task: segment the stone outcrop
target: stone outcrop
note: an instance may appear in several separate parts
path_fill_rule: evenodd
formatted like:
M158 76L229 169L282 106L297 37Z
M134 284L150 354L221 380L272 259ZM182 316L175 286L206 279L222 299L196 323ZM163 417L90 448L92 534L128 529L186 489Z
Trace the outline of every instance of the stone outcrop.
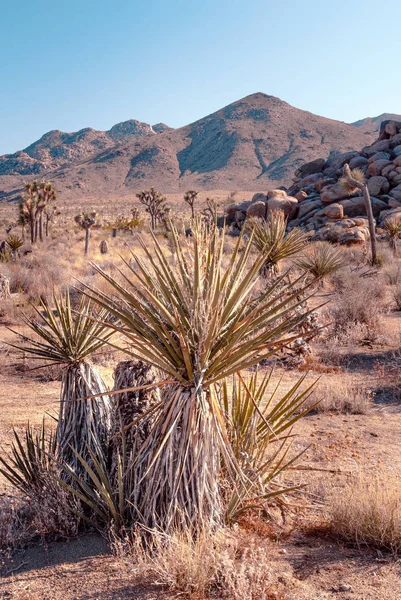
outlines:
M378 140L369 146L364 147L360 152L355 151L330 155L326 161L321 158L308 162L297 168L290 189L270 190L267 194L259 193L255 194L250 204L246 207L237 205L228 207L227 214L233 214L239 227L249 215L267 219L269 212L282 209L288 220L288 230L298 226L309 232L312 239L329 241L346 244L363 244L369 236L369 232L364 202L359 190L351 195L345 192L340 182L345 164L349 164L351 169L357 168L364 172L371 197L374 216L378 225L391 218L401 221L401 122L389 120L382 122Z

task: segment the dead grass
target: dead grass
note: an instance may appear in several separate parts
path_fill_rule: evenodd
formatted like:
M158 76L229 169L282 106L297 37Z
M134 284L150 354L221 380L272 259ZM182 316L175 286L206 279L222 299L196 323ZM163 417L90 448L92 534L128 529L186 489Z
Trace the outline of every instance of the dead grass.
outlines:
M279 597L271 592L271 573L265 549L257 544L256 540L242 534L239 529L233 530L223 529L213 534L202 533L195 541L189 532L177 532L169 536L155 531L151 531L145 542L139 532L124 543L118 542L114 544L114 550L135 573L135 575L157 584L171 592L187 598L205 599L211 596L233 600L268 600Z
M399 554L401 550L401 497L400 493L401 479L394 471L383 471L377 474L367 474L361 473L349 481L343 489L333 494L329 500L327 508L332 530L340 538L357 545L365 545Z
M338 377L325 379L321 379L309 399L309 404L312 405L319 402L315 409L318 412L325 413L329 413L333 412L349 414L366 414L372 402L372 393L361 387L360 383L352 382L342 379Z

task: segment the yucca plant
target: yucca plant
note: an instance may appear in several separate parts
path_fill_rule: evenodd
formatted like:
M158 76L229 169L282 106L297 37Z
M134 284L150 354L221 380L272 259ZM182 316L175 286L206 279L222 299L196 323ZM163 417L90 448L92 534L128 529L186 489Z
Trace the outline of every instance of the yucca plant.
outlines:
M88 360L96 352L109 340L113 332L107 327L108 313L103 310L95 312L90 302L83 297L76 311L72 310L69 290L58 297L54 295L54 308L46 301L42 301L39 309L35 308L36 318L23 317L24 322L37 337L21 336L24 342L22 349L36 359L64 366L57 429L57 440L60 459L77 468L80 464L73 450L79 452L83 457L87 457L87 446L91 447L93 439L102 447L110 432L112 403L110 397L105 394L106 387L99 375ZM86 398L101 393L105 395L94 398Z
M304 253L295 259L295 265L299 268L310 273L314 278L323 280L326 277L341 268L345 265L345 258L342 249L338 248L327 242L315 242L308 247Z
M174 526L189 526L196 529L218 525L223 519L223 510L219 488L220 452L234 469L241 470L231 451L225 425L225 412L211 386L242 368L248 368L274 353L294 338L290 333L305 317L293 310L298 304L297 281L275 293L283 278L279 279L266 290L259 294L254 291L259 271L268 256L264 250L255 260L251 260L252 235L244 248L242 236L238 239L232 255L223 261L224 234L195 218L192 239L182 241L171 222L171 240L174 250L174 267L154 235L152 247L138 239L147 262L135 253L126 267L128 271L122 283L94 265L95 270L110 284L113 294L87 288L86 294L115 317L113 328L127 343L122 349L134 358L146 361L165 373L162 401L154 415L154 421L149 436L138 450L132 467L141 486L132 502L136 509L137 519L147 526L169 531Z
M5 241L11 251L14 255L18 253L19 249L23 246L24 242L22 238L20 236L13 234L8 235L8 236Z
M386 233L389 239L389 244L395 255L397 251L397 242L400 236L401 232L401 222L397 221L397 220L393 218L391 219L386 219L382 226Z
M0 473L14 486L24 494L30 496L35 492L39 492L42 490L47 473L57 464L57 439L53 432L46 433L45 422L43 419L41 429L35 432L29 424L22 438L14 429L14 441L7 458L0 457Z
M270 393L273 369L262 377L256 372L246 378L239 374L230 379L224 380L219 392L227 423L227 434L236 459L247 478L246 484L238 481L232 492L227 504L226 519L230 521L249 508L262 507L267 502L274 500L281 505L285 505L285 497L287 493L299 487L282 479L289 467L294 467L301 454L289 457L293 426L315 406L306 405L316 383L302 389L306 374L285 393L280 396L280 380Z
M339 182L344 191L350 195L357 191L361 192L364 200L366 214L368 218L370 237L372 260L374 266L377 262L376 226L376 224L373 213L372 203L370 194L366 179L365 173L361 169L357 168L351 170L348 164L346 163L343 168L343 175Z
M246 221L246 231L253 231L253 244L259 252L268 252L267 258L261 269L261 275L266 276L277 271L279 261L288 258L301 251L305 246L307 239L306 234L298 228L294 228L286 235L286 228L287 222L284 215L281 211L276 211L271 213L267 221L257 218L251 218Z

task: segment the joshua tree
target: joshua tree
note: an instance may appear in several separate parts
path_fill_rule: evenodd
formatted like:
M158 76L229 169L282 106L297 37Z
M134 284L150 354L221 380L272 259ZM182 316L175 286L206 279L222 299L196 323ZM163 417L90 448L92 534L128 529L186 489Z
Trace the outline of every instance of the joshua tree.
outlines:
M198 192L193 190L190 190L185 193L184 197L184 201L190 206L192 219L194 219L195 215L194 206L197 196L198 196Z
M139 242L148 264L134 254L124 284L106 273L99 267L94 267L110 284L113 294L91 289L86 293L113 316L113 329L126 343L123 350L135 359L145 361L164 372L166 379L158 383L162 390L162 401L153 408L153 423L148 436L137 452L129 473L138 483L132 503L138 520L149 527L159 527L165 531L178 526L189 526L195 530L220 525L223 519L222 497L219 482L222 455L232 471L241 472L231 451L226 432L224 408L218 402L215 384L239 370L251 367L294 339L292 332L306 317L289 309L297 304L297 281L285 287L278 300L273 288L255 295L255 285L259 271L268 255L263 250L255 261L251 261L251 239L243 248L243 238L239 237L232 254L227 260L223 256L224 234L195 218L192 238L182 242L173 223L171 227L171 239L175 249L176 263L173 269L165 252L153 234L153 249L143 241Z
M46 207L44 211L45 221L45 234L47 238L49 234L49 227L51 222L55 220L57 216L61 215L61 211L55 206L50 207L52 208Z
M87 256L89 248L90 230L96 223L96 218L97 214L95 210L90 212L83 212L75 217L75 222L85 230L85 245L84 254Z
M340 183L344 190L350 194L354 193L355 191L360 190L362 193L365 205L365 208L368 219L371 244L371 251L372 255L371 259L373 266L377 261L376 227L376 226L373 214L371 199L364 172L360 169L355 169L351 170L348 164L346 163L343 170L343 176Z
M149 191L142 191L136 195L141 203L145 206L145 211L149 213L151 218L151 228L153 232L156 228L157 222L161 218L166 201L166 198L159 192L152 187Z
M209 226L217 222L217 215L218 205L216 201L212 198L207 197L209 198L206 198L206 207L203 211L202 213L206 221L209 225Z
M40 309L36 309L37 318L24 317L24 322L35 334L34 338L23 337L25 344L19 348L32 355L34 358L63 366L59 416L57 424L57 436L60 458L76 470L80 470L76 451L84 457L88 457L88 448L103 447L110 433L111 423L111 398L105 394L95 399L87 397L106 392L105 384L87 359L100 349L113 334L106 326L108 317L105 311L94 313L90 303L83 299L76 311L72 311L69 291L58 298L54 296L54 309L47 302L42 301Z
M383 228L386 232L389 239L389 244L393 251L394 255L397 253L397 240L399 239L401 232L401 222L399 222L393 218L391 219L386 219L383 224Z
M252 243L259 252L268 251L268 257L263 266L261 271L261 275L266 276L277 271L279 261L283 259L288 258L301 251L305 246L307 239L306 234L299 229L293 228L286 236L286 220L284 215L281 211L277 211L270 214L267 221L257 218L251 218L247 220L245 230L252 233Z
M53 183L42 181L43 182L34 181L34 182L25 184L25 193L22 198L20 204L20 223L28 223L30 228L31 243L36 243L39 235L40 241L43 241L43 215L48 206L51 201L55 200L56 196L56 191Z

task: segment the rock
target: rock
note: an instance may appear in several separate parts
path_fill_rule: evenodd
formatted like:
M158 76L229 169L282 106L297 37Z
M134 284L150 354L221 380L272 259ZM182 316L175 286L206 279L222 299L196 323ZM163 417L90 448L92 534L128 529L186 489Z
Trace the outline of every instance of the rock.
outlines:
M316 211L316 209L320 209L322 206L322 202L318 199L316 200L315 200L303 202L299 205L298 214L298 218L301 219L306 215L312 211Z
M394 157L393 163L396 167L400 167L401 165L401 155Z
M323 189L321 193L321 198L322 202L326 204L330 204L338 201L347 198L349 194L338 184L328 186Z
M390 154L385 152L378 152L371 156L368 160L368 164L370 164L378 160L390 160Z
M251 202L253 203L259 201L267 202L267 195L263 193L259 192L253 195L252 200Z
M329 177L327 177L316 181L315 186L314 186L317 192L320 193L323 188L336 183L336 179Z
M287 219L291 219L294 217L298 207L298 201L295 197L289 196L286 193L282 194L283 193L277 194L282 190L274 190L273 192L269 192L268 197L267 204L269 212L278 211L282 211Z
M226 206L225 213L229 216L235 216L236 212L242 209L241 208L238 204L230 204L227 208Z
M297 202L302 202L302 201L307 199L308 198L308 194L304 191L301 191L294 195L294 197L299 201Z
M395 169L395 165L391 162L390 164L382 169L382 176L387 178L391 172Z
M401 208L395 208L393 209L384 211L380 214L380 218L382 221L382 225L386 220L393 219L397 222L401 222Z
M393 148L393 154L396 156L400 156L401 154L401 145L397 145L397 146Z
M367 184L369 191L371 195L376 196L382 193L385 194L389 191L390 185L386 177L382 176L374 176L368 179Z
M398 135L393 136L390 142L390 148L394 148L400 144L401 144L401 133L396 134Z
M345 163L349 163L353 158L360 154L355 151L351 151L353 152L348 152L340 154L336 154L330 155L324 166L324 169L330 169L334 171L343 167Z
M313 174L321 172L326 162L325 159L320 158L309 162L302 165L295 173L295 175L302 178L306 175Z
M267 218L267 211L268 209L267 202L259 201L253 203L247 208L246 215L248 218L251 217L257 217L265 219Z
M365 157L358 155L353 158L349 163L350 169L359 168L363 169L368 163L368 159Z
M337 203L334 203L324 208L324 212L326 216L332 219L342 219L344 215L344 211L343 206Z
M376 153L382 151L386 151L390 149L390 142L387 140L381 140L383 141L378 141L374 143L370 146L364 147L362 150L362 154L368 157L375 154Z
M389 192L389 195L397 200L400 200L401 202L401 184L399 184Z
M343 206L344 214L350 218L355 217L362 215L366 215L365 206L364 200L362 196L357 196L338 202ZM371 197L372 204L372 208L374 216L378 216L382 210L384 210L388 208L386 203L374 197Z
M387 140L395 135L400 132L401 128L401 122L393 120L386 120L381 122L379 140Z
M368 166L367 173L370 176L381 175L383 169L387 166L391 164L392 164L391 161L385 159L381 159L372 163Z
M346 245L363 244L369 237L369 229L364 229L355 228L345 233L340 242L342 244Z
M391 198L391 196L388 202L388 206L391 208L396 208L401 207L401 199L399 200L394 199L396 198Z
M246 219L246 212L241 210L237 210L235 214L235 222L238 228L239 226L240 230L242 226Z

